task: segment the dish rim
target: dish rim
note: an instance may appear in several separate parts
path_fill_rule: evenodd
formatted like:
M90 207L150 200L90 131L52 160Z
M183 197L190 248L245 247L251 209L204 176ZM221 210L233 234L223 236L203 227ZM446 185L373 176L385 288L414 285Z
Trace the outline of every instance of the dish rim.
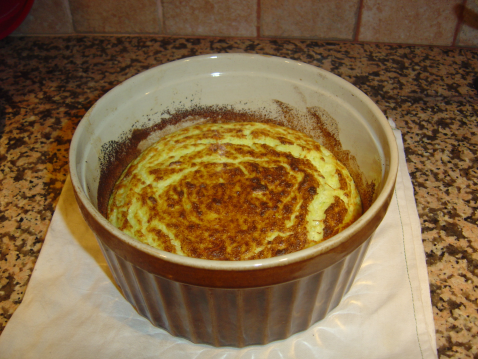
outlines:
M71 180L77 197L86 209L103 228L126 244L135 248L146 254L177 265L215 271L249 271L287 265L314 258L333 249L346 242L369 223L373 223L373 218L383 209L384 205L388 206L390 196L394 189L396 176L398 172L398 150L393 132L385 116L375 103L362 91L347 81L332 73L312 65L295 60L273 56L254 54L208 54L180 59L159 65L131 77L116 86L101 97L86 113L76 129L71 142L69 155ZM380 192L370 207L350 226L338 234L311 247L281 256L261 259L238 261L211 260L194 258L167 252L151 246L131 237L112 225L98 210L92 203L80 184L76 163L78 143L87 125L87 121L97 102L107 100L110 96L114 96L118 88L135 82L155 71L162 71L182 64L187 60L189 66L195 61L213 60L230 58L241 59L258 57L281 63L286 66L303 65L306 69L331 79L360 99L370 110L374 114L386 136L390 157L388 169L389 174L383 181L380 187Z

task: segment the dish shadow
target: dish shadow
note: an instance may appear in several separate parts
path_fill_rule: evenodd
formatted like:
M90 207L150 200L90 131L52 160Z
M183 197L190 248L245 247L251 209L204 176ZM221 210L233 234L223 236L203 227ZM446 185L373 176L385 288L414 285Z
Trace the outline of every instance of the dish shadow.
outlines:
M76 201L71 182L70 177L68 176L61 195L62 199L58 205L57 211L61 211L66 226L70 232L73 238L94 260L105 274L119 291L123 295L120 287L118 286L102 252L95 236L84 220Z

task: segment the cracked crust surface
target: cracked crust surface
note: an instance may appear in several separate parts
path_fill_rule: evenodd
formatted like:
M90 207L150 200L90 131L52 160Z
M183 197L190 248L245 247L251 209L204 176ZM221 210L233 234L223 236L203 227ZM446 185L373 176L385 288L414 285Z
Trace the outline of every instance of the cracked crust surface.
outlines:
M358 192L348 171L329 151L304 134L282 126L252 122L205 124L185 128L163 138L143 152L123 173L113 191L109 205L108 218L115 226L138 240L165 251L196 258L219 260L242 260L268 258L293 252L309 247L333 236L353 223L362 214L362 206Z

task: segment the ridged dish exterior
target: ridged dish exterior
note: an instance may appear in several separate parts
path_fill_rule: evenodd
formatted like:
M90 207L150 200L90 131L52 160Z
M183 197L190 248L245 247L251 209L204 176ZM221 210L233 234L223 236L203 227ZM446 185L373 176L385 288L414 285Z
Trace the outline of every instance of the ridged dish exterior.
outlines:
M242 346L268 343L307 329L337 306L350 287L361 264L372 235L384 217L391 199L398 167L398 152L393 133L383 113L368 97L348 82L318 68L291 60L253 54L210 54L164 64L131 78L104 95L87 113L77 128L70 147L70 171L75 195L84 218L97 237L117 283L130 303L156 326L196 343L205 343L217 346ZM234 111L258 111L287 126L307 133L317 140L324 140L329 130L338 130L339 150L361 169L358 175L369 192L369 184L375 184L372 204L357 221L340 233L324 242L290 255L265 259L256 266L241 261L237 263L200 260L165 253L132 239L107 222L98 209L98 194L100 187L104 149L122 150L116 147L130 131L156 124L175 125L174 118L161 115L176 112L180 104L202 108L212 106L233 106ZM335 126L327 127L329 116Z
M189 285L167 279L150 273L136 266L120 257L99 240L100 246L116 281L126 298L140 314L150 320L154 326L163 328L173 335L185 338L195 343L204 343L216 346L226 346L241 347L256 344L264 344L278 340L285 339L294 334L305 330L324 317L339 304L344 295L349 290L358 271L370 242L370 237L354 251L340 261L318 273L293 281L265 287L234 289L212 288Z

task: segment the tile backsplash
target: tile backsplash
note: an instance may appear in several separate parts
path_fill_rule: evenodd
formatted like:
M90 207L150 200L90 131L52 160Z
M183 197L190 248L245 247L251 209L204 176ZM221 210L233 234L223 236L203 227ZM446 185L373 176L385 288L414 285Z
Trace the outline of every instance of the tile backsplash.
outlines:
M471 0L194 0L36 0L27 18L12 35L108 34L150 34L168 36L235 37L258 38L285 38L371 42L452 46L478 47L478 4Z

